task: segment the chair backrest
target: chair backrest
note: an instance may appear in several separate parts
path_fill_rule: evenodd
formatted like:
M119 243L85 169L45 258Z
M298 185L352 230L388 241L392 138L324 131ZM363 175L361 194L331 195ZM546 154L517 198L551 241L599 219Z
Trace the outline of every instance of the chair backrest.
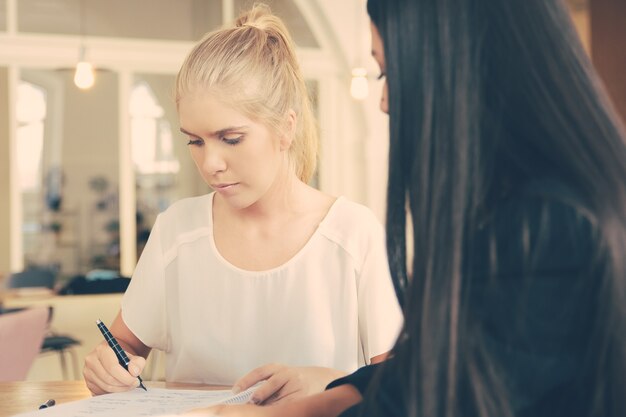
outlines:
M7 282L7 288L43 287L51 289L54 287L56 278L56 273L51 269L36 267L38 268L30 268L20 272L11 274Z
M39 352L47 330L49 310L47 307L38 307L0 315L0 381L18 381L26 379L29 370Z

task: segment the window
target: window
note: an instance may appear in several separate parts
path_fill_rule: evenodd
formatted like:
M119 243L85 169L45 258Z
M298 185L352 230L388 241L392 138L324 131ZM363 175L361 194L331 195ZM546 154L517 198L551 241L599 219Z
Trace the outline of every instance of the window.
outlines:
M170 124L164 117L164 111L157 101L150 87L144 82L140 82L133 88L130 98L131 136L133 162L138 176L142 175L163 174L176 174L180 168L179 163L173 152L173 138Z
M47 110L45 91L36 85L22 81L18 87L16 115L18 125L17 132L17 152L20 188L22 192L37 192L41 186L41 172L44 136L44 126Z

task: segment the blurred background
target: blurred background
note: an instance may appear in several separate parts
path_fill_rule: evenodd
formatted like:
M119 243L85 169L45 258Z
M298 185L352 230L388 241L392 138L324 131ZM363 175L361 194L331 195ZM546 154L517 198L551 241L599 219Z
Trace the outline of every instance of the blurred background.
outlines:
M240 11L252 5L251 0L0 0L0 246L1 306L6 311L38 305L50 307L50 336L68 338L43 351L28 373L28 380L79 379L84 355L101 341L95 319L110 323L119 307L119 300L158 213L178 199L210 192L197 173L179 129L172 94L174 77L187 52L203 34L233 20ZM321 135L319 170L312 184L328 193L344 196L369 206L383 222L387 159L387 118L377 109L382 82L376 81L378 69L370 56L370 35L364 0L265 0L275 13L284 19L297 45L299 58L318 117ZM568 6L584 46L603 78L619 113L626 116L626 0L568 0ZM151 361L155 380L160 377L157 357Z

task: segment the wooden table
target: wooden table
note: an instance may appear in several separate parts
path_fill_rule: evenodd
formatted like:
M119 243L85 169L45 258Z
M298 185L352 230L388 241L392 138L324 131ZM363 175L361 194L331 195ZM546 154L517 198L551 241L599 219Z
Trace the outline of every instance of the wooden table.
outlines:
M40 405L49 399L54 399L57 404L83 399L92 396L83 381L48 381L44 382L28 381L22 381L18 382L0 382L0 417L9 417L21 413L37 410ZM226 389L226 387L209 386L196 384L155 382L146 382L146 387L181 389L201 389L205 390Z

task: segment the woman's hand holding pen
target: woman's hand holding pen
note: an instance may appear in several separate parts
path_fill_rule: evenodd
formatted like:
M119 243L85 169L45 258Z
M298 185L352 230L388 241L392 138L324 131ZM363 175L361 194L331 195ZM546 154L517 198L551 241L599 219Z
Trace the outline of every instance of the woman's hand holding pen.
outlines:
M98 345L86 358L83 374L87 387L94 395L98 395L111 392L123 392L137 387L138 383L137 375L138 377L145 366L146 362L144 358L140 356L136 356L127 351L127 355L130 360L128 367L128 371L121 366L114 352L108 345L106 340Z
M285 402L323 391L328 383L346 374L333 369L320 367L291 367L280 364L267 364L253 370L235 382L233 389L235 393L242 391L261 381L266 381L258 387L252 396L250 401L255 404L261 404L265 405Z

